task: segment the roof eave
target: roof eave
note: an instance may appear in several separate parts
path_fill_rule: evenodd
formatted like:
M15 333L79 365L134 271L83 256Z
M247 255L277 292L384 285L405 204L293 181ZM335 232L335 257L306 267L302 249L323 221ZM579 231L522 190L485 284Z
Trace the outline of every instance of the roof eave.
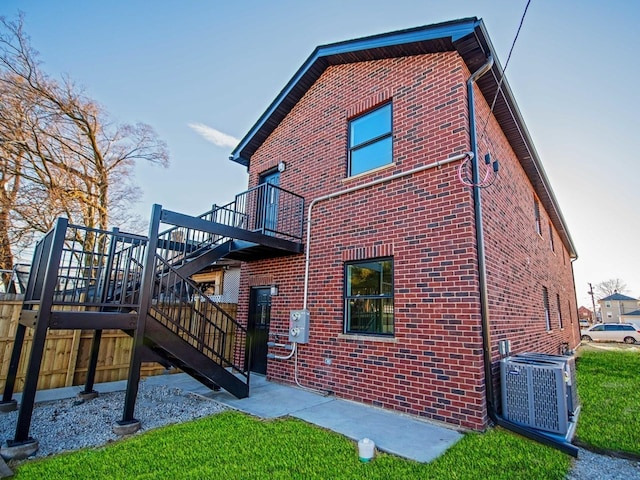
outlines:
M286 103L294 105L302 95L295 95L291 98L292 93L303 79L308 76L317 78L331 63L330 59L348 53L363 52L387 47L444 38L450 38L452 42L471 33L481 20L473 17L433 25L428 28L421 27L372 36L319 46L311 54L232 152L229 159L248 167L252 155L256 149L250 147L258 135L267 137L265 129L269 134L276 128L268 125L278 110Z
M500 94L496 102L496 110L500 102L507 110L514 122L522 141L522 146L519 150L513 143L513 139L509 139L520 162L533 185L537 195L549 214L553 223L562 239L570 256L574 261L578 257L574 242L571 237L565 220L535 146L506 77L500 82L504 71L497 57L484 23L480 20L477 25L475 34L479 44L486 50L486 54L493 53L494 63L490 71L491 75L486 75L477 82L487 102L491 105L497 89L500 84ZM505 128L504 124L498 119L503 129ZM498 115L494 110L494 115Z
M491 103L498 88L503 71L482 20L472 17L433 25L383 34L320 46L315 49L232 152L229 159L248 167L253 154L329 65L367 60L373 58L386 58L387 49L403 45L416 45L440 39L448 42L443 48L458 52L472 72L484 63L489 53L496 59L489 75L485 75L476 82L487 102ZM502 109L501 113L494 112L537 194L549 215L572 259L577 259L576 249L545 171L508 82L503 79L495 110Z

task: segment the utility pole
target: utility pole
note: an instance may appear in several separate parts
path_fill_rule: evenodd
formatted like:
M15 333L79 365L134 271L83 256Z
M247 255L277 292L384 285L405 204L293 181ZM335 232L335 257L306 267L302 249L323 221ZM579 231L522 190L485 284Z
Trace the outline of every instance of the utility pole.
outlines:
M593 288L591 283L588 283L589 287L589 291L587 292L591 297L593 310L592 319L592 323L596 323L597 316L596 313L596 308L595 304Z

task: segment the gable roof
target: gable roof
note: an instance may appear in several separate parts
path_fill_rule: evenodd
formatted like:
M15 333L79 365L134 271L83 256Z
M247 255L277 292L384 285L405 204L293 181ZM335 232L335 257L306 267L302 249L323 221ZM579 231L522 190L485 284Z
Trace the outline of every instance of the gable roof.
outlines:
M571 257L577 258L576 250L552 189L506 79L500 81L503 71L482 20L475 17L467 18L318 46L307 59L232 152L230 159L248 167L252 156L314 83L329 66L398 57L450 51L456 51L466 64L470 72L474 72L485 63L490 53L495 59L492 68L476 82L488 104L492 102L500 85L500 93L495 101L494 115L501 127L552 221Z
M615 292L615 293L604 298L598 301L639 301L635 298L631 297Z

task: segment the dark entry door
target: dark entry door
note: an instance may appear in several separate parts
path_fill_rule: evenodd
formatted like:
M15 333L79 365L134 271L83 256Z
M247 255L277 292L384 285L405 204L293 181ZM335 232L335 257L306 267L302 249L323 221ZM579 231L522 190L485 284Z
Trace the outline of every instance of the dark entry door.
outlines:
M263 221L262 227L267 235L273 235L277 230L277 224L278 206L279 194L280 174L277 170L263 175L260 178L260 185L265 184L264 188L261 192L262 212L263 212L261 220Z
M267 344L269 331L271 304L270 288L253 288L251 291L249 316L248 327L248 334L251 341L251 345L249 370L257 373L266 374L268 349Z

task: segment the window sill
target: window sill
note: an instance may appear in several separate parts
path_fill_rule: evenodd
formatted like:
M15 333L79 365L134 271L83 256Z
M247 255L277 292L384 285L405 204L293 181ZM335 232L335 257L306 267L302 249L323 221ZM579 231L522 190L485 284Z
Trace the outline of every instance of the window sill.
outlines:
M386 169L392 168L398 165L394 162L360 173L359 174L347 177L340 181L344 184L349 183L356 180L361 179L361 178L374 173L377 173Z
M394 337L384 337L372 335L345 334L343 333L338 335L338 339L348 340L367 341L386 343L397 343L398 339Z

